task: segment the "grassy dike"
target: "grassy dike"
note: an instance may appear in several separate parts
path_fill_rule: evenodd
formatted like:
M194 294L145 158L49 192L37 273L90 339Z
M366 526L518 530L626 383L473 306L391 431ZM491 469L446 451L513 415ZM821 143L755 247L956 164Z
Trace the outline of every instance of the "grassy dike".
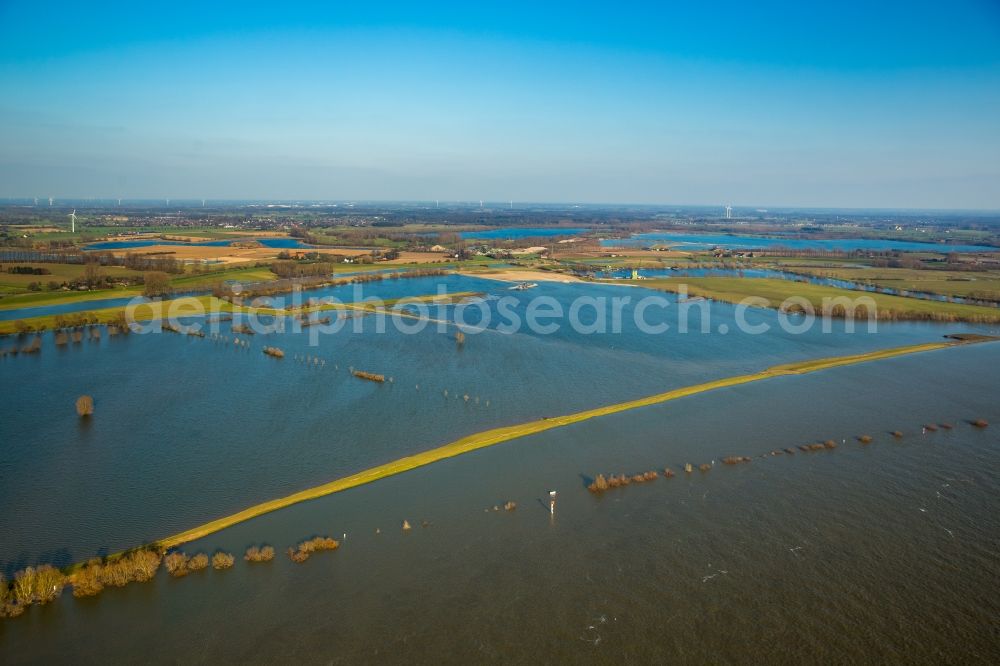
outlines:
M436 448L381 465L311 488L280 498L268 501L154 542L149 546L167 549L193 541L264 514L296 504L353 488L463 454L515 439L599 417L666 402L719 389L782 376L800 375L827 369L974 343L974 341L930 343L875 351L862 354L818 359L774 366L761 372L725 378L673 390L638 399L566 415L497 428L473 434Z
M816 313L822 313L826 303L836 304L838 300L871 299L877 310L879 320L955 321L1000 323L1000 309L973 305L920 299L847 289L796 281L766 278L713 277L655 278L636 283L644 287L677 293L684 288L689 296L706 298L740 305L747 298L761 299L753 306L777 309L790 297L808 300Z
M191 296L159 301L152 301L135 307L132 320L137 322L157 320L172 315L177 317L235 311L234 307L226 301L210 296ZM98 324L116 323L127 308L120 306L65 313L59 315L46 315L13 320L0 321L0 335L16 333L15 323L19 321L31 327L36 331L54 329L56 325L56 317L60 316L72 319L76 315L86 314L95 318Z
M212 296L189 296L159 301L153 301L136 306L133 311L133 321L140 322L156 320L171 316L179 317L234 313L287 317L330 311L359 311L367 313L377 313L382 309L387 313L395 306L410 303L430 306L458 304L465 300L482 296L482 292L464 291L443 295L423 295L384 300L378 305L369 302L349 303L329 303L292 310L236 305ZM0 321L0 335L16 333L15 323L19 321L37 331L55 329L57 316L71 318L77 315L85 314L93 316L98 324L116 323L125 311L125 307L117 306L90 310L65 313L61 315L45 315L14 320ZM401 311L390 313L403 317L420 319L425 317Z

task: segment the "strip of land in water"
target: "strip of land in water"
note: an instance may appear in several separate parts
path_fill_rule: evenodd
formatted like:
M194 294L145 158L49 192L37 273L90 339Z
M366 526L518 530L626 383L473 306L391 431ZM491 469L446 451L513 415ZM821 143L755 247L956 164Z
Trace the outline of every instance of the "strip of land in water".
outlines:
M421 304L426 306L453 305L483 296L483 292L463 291L444 294L417 295L379 301L367 301L343 303L321 303L292 310L266 307L254 307L237 304L212 296L188 296L159 301L151 301L137 305L131 311L131 320L137 322L152 321L169 317L199 316L226 313L238 313L259 316L290 317L328 311L358 311L373 314L381 311L394 316L422 319L435 323L440 321L401 310L406 304ZM29 332L41 332L58 328L57 318L72 320L76 317L85 316L94 324L119 324L126 312L127 307L113 306L105 308L31 317L15 320L0 321L0 335L16 333L18 324L26 326Z
M265 502L149 544L151 548L168 549L193 541L258 516L300 503L366 484L466 453L511 440L595 418L670 401L719 389L782 376L800 375L827 369L929 351L945 349L966 344L998 340L984 336L967 341L943 341L888 349L853 355L810 360L774 366L760 372L719 379L624 402L565 415L497 428L469 435L439 447L381 465L311 488L280 498Z
M678 278L650 279L637 283L644 287L677 293L683 290L690 296L698 296L725 302L738 304L749 298L761 299L756 305L777 309L789 298L806 299L817 313L824 312L824 298L836 303L838 299L872 299L879 319L993 323L1000 322L1000 309L988 307L942 301L924 300L899 296L859 291L795 281L769 278L713 277L680 277Z

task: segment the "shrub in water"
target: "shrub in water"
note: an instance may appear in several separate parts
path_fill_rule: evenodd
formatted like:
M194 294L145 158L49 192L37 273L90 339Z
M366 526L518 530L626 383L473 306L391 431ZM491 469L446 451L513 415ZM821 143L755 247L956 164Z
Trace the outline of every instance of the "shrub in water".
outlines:
M84 417L92 415L94 410L93 399L88 395L83 395L78 398L75 403L76 411L79 416Z
M214 569L221 570L231 568L234 564L235 559L233 555L221 551L215 553L212 557L212 565Z
M358 370L353 370L352 374L356 377L380 383L385 381L384 375Z
M597 493L605 491L609 488L608 482L602 474L598 474L592 483L588 485L588 489L590 492Z
M313 539L300 543L295 551L291 549L288 550L289 555L292 560L299 563L303 562L308 559L312 553L328 550L334 550L338 548L340 544L335 540L329 537L315 537ZM404 521L404 529L409 529L408 521Z
M251 546L245 553L244 559L249 562L265 562L273 560L275 552L273 547L269 546L255 547L257 546Z
M187 566L189 558L183 552L175 551L168 554L164 559L164 564L169 574L175 577L183 577L189 573Z
M190 558L187 564L188 571L196 571L205 569L208 565L209 560L207 555L203 553L198 553Z
M48 603L58 597L67 581L65 576L57 569L49 565L42 565L36 568L30 566L15 574L13 589L13 593L18 603L25 606L33 602L40 604Z
M82 597L93 596L99 593L104 589L104 585L101 575L102 565L100 559L92 559L85 566L71 576L72 590L74 597Z

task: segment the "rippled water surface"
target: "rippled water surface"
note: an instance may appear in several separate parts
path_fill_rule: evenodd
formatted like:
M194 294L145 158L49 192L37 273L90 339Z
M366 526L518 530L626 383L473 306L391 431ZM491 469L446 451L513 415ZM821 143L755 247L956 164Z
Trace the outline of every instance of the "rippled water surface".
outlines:
M601 244L609 247L626 246L646 246L656 244L668 244L683 250L703 250L717 247L729 249L760 249L778 247L801 250L842 251L868 250L874 251L941 252L997 252L1000 248L979 245L928 243L880 239L804 239L791 237L738 235L732 234L710 234L650 232L634 234L626 240L603 240Z
M258 238L254 239L242 238L195 241L176 241L157 239L151 239L116 241L103 241L89 244L84 249L91 250L112 250L147 247L161 245L181 245L205 247L226 247L238 242L254 241L267 248L306 248L313 247L297 239L291 238Z
M0 662L64 661L249 662L609 662L991 662L1000 648L996 631L1000 585L1000 431L970 427L969 418L1000 422L1000 345L982 344L749 384L589 421L509 442L249 521L188 546L187 551L242 550L263 541L282 549L314 534L348 535L341 549L296 566L282 555L270 564L246 565L107 591L94 600L62 599L0 624ZM544 284L528 292L509 292L504 283L455 277L448 288L482 292L491 327L457 345L452 330L376 334L377 318L364 316L310 347L307 332L253 336L249 351L215 340L164 334L105 338L0 360L0 384L8 397L0 424L0 558L5 572L38 560L63 564L179 531L214 517L484 429L610 403L786 362L936 340L957 327L913 323L881 326L876 333L788 335L770 310L749 315L774 327L765 335L738 334L730 305L706 303L709 333L646 335L626 316L621 334L496 332L496 303L508 295L520 300L545 294L564 304L580 294L635 298L647 290L624 286ZM594 474L680 467L685 463L716 463L712 469L592 496L584 487ZM405 280L373 284L381 297L428 292L435 281ZM835 450L758 458L771 450L829 438L839 443ZM84 426L71 409L81 392L95 396L96 415ZM385 373L394 381L380 385L350 377L350 367ZM279 344L288 354L280 361L259 353L263 344ZM755 456L749 465L724 466L719 459L730 454ZM922 433L924 423L950 422L954 429ZM549 515L547 492L559 491L555 516ZM513 512L491 510L506 500L518 502ZM324 359L323 367L295 359L300 354ZM670 321L673 305L648 315ZM875 438L867 447L853 439L864 432Z

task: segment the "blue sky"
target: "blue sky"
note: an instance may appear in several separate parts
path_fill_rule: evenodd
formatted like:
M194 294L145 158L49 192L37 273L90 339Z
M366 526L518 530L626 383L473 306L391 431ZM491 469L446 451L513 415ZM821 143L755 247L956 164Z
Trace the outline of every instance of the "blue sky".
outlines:
M1000 2L985 0L887 2L541 3L259 3L65 3L0 1L0 196L549 201L917 208L1000 208Z

